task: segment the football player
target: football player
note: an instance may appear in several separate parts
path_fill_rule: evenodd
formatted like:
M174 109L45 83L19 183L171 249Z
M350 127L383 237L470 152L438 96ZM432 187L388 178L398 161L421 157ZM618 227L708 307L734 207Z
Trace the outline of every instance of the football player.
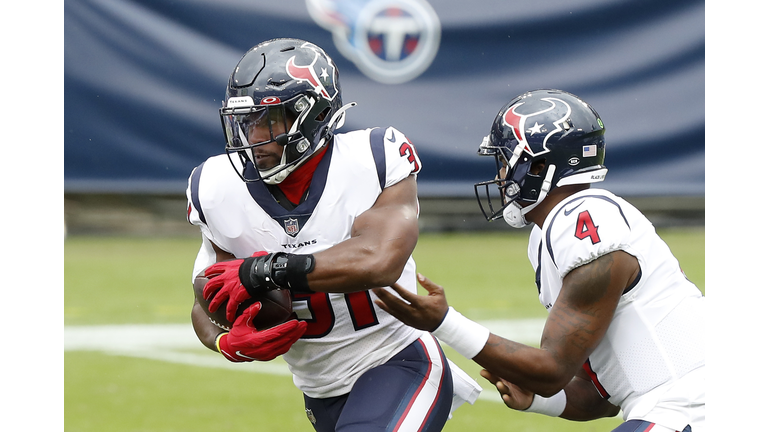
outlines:
M517 229L533 223L528 250L541 303L549 312L538 349L496 336L447 305L443 288L419 274L419 281L430 294L422 297L395 285L395 289L410 305L386 291L374 290L380 299L377 304L412 326L426 330L484 368L481 374L497 387L505 404L513 409L580 421L615 416L621 411L625 421L614 431L704 431L705 405L705 343L701 327L704 317L704 296L681 272L678 262L647 219L628 202L606 190L590 188L591 184L603 181L606 176L604 126L597 112L580 98L560 90L536 90L514 97L496 116L489 135L480 143L479 154L497 160L497 178L474 185L479 204L488 221L501 218Z
M418 238L416 177L422 166L413 144L399 130L389 127L334 133L344 123L345 111L355 103L343 105L338 71L332 59L318 46L298 39L275 39L258 44L245 53L230 76L220 116L226 140L225 154L211 157L191 172L187 189L189 222L201 228L202 244L194 264L193 277L203 272L210 279L203 292L211 311L226 307L228 320L235 322L230 332L215 326L197 301L192 310L192 323L201 342L233 362L266 361L282 355L292 372L295 385L304 393L306 414L317 431L441 430L451 411L465 401L475 402L481 387L448 360L432 334L409 327L376 306L371 288L398 286L416 292L415 264L411 255ZM296 318L261 332L252 324L261 306L257 302L236 318L238 304L272 289L289 289Z

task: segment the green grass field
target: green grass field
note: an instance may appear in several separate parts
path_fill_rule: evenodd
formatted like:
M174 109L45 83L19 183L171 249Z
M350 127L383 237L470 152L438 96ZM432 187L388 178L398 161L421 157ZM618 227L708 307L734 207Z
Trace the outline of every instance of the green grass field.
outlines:
M284 369L281 359L273 360L274 368L264 371L234 367L222 357L195 343L167 348L113 337L112 345L139 346L131 350L84 348L66 350L64 358L64 427L69 432L188 431L225 430L230 432L249 431L313 431L304 413L301 393L294 387L290 377L278 372ZM188 325L193 299L190 282L191 265L199 246L199 238L126 238L70 237L65 240L64 314L66 339L68 329L87 329L92 326L142 324L147 325ZM542 318L547 314L538 302L532 271L526 257L527 236L504 232L483 234L421 234L415 254L419 271L446 288L449 303L475 320ZM582 423L569 422L540 415L512 412L493 396L459 408L446 426L445 431L607 431L620 422L618 418ZM659 231L676 255L689 278L704 292L704 232L702 228ZM495 396L495 390L479 376L479 367L447 348L447 355L484 386L484 394Z

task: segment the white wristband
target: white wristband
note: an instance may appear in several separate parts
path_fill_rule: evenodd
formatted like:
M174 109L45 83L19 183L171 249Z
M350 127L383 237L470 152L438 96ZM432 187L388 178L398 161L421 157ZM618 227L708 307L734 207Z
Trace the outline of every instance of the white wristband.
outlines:
M490 335L490 331L483 326L465 317L451 306L449 309L443 321L438 328L431 333L440 340L444 342L460 354L469 359L474 358L484 347Z
M564 411L567 403L565 391L563 389L551 397L547 398L538 395L534 395L531 406L523 411L526 412L531 412L543 414L553 417L559 417Z

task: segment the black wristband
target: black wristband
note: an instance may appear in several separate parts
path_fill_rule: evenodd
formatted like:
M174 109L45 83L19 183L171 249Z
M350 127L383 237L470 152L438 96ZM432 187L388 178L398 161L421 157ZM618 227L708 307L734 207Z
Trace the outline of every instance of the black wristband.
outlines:
M315 266L315 257L311 254L288 254L286 262L285 283L292 292L299 293L309 293L313 292L308 285L307 275L313 271Z
M307 276L314 268L315 260L313 255L302 255L279 252L262 256L245 258L239 269L239 278L244 287L251 297L256 298L261 296L266 291L277 289L286 288L294 292L308 293L313 292L308 288Z

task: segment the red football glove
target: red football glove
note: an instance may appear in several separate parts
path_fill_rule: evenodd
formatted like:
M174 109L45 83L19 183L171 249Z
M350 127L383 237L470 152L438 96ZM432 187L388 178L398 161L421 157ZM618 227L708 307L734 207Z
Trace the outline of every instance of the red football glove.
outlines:
M242 259L224 261L215 263L206 269L204 274L209 280L206 284L203 291L203 295L206 300L210 300L209 307L209 312L215 312L227 300L226 316L228 321L233 322L236 316L236 312L239 305L250 296L241 282L239 276L239 269L244 260ZM251 256L255 257L267 255L266 251L258 251Z
M305 332L308 324L304 321L292 320L266 330L258 331L253 325L253 319L261 309L261 302L256 302L245 310L234 323L231 331L222 335L217 338L217 349L229 360L233 362L249 362L254 360L269 361L287 352L290 348Z

